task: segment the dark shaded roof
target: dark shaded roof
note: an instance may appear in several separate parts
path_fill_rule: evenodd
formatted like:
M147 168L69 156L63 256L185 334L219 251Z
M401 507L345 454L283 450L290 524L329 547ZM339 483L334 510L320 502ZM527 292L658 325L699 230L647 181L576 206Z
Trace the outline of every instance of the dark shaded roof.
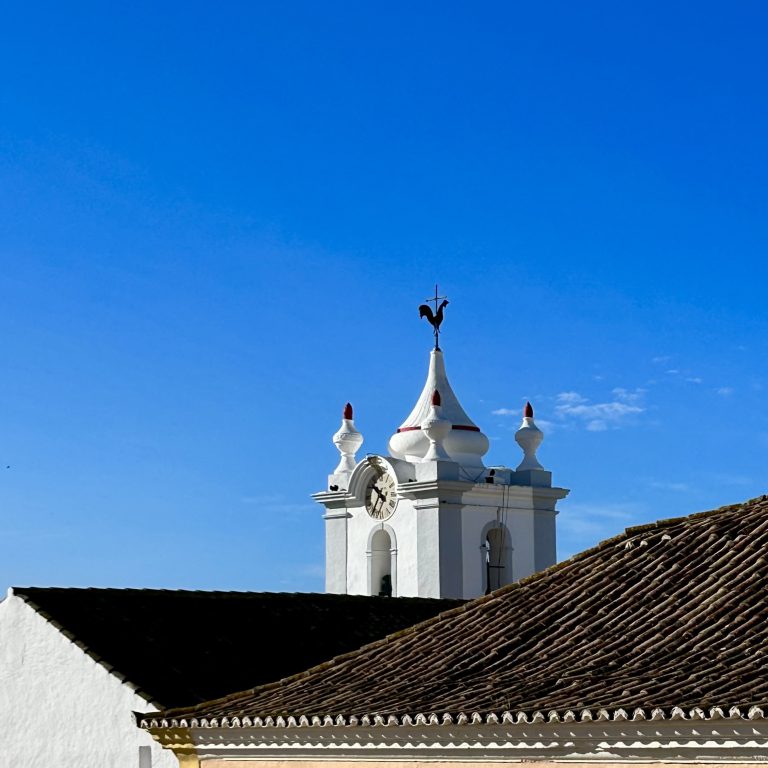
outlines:
M436 600L416 598L389 598L303 593L212 592L129 589L16 588L12 590L107 668L137 688L139 693L161 707L188 705L290 675L463 603L458 600Z
M591 709L655 709L765 706L768 696L768 496L744 504L634 528L546 571L293 677L187 709L160 713L154 722L166 725L181 718L242 724L232 718L331 717L343 723L370 715L399 718L420 714L523 713Z

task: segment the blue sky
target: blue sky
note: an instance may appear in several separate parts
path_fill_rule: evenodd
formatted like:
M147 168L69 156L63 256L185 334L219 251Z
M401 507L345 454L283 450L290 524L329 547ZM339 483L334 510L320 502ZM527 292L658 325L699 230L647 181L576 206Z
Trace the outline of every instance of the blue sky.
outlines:
M766 264L768 153L768 11L762 3L222 3L28 3L6 8L0 31L0 455L0 584L114 585L287 590L322 590L322 520L308 494L322 488L338 457L330 441L346 399L353 401L367 451L382 451L422 389L431 338L415 309L438 280L451 299L442 336L449 376L466 410L493 440L488 462L516 465L520 457L513 438L524 399L531 398L547 435L539 457L572 492L558 520L562 557L635 524L736 502L768 491Z

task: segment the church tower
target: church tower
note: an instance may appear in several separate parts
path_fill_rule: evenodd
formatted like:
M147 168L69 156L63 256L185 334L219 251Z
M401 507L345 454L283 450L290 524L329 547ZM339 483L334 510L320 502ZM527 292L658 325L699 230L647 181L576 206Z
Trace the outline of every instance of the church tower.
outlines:
M463 409L448 381L443 353L438 344L445 300L436 312L426 305L419 308L435 329L435 348L431 351L426 382L413 410L389 440L388 455L369 454L359 462L355 458L364 438L354 425L352 405L346 403L341 427L332 438L341 455L340 463L329 477L327 489L312 497L326 507L326 591L331 593L444 598L475 598L556 563L556 502L567 495L568 490L552 486L551 472L544 469L535 455L544 435L536 426L530 402L524 408L522 424L515 437L524 455L516 470L504 466L486 467L482 461L490 442Z

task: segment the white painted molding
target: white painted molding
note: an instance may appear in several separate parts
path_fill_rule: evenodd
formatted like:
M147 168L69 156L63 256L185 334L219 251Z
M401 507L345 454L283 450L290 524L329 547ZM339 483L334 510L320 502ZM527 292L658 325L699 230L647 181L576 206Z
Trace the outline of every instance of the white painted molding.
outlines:
M164 746L193 741L199 757L215 758L346 759L471 760L542 760L626 762L639 761L755 762L768 760L768 725L760 709L741 715L719 710L674 710L670 712L634 710L533 713L530 717L520 713L439 715L433 713L384 718L376 715L353 718L333 717L267 718L258 726L248 718L222 725L193 720L165 728L150 719L142 722Z

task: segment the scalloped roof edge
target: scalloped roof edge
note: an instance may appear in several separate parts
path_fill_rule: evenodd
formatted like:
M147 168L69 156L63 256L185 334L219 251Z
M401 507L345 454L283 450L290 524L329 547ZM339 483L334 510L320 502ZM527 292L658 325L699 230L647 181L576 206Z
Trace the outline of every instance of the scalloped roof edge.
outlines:
M387 727L471 725L525 725L547 723L592 722L621 722L701 720L766 720L765 709L759 706L732 706L728 707L713 707L706 710L698 707L687 710L678 707L649 709L637 708L630 712L622 708L610 710L604 709L584 709L580 710L517 712L506 711L499 713L421 713L398 716L392 715L367 714L360 717L339 715L307 716L192 718L147 718L144 713L135 713L140 726L145 729L282 728L309 727Z

